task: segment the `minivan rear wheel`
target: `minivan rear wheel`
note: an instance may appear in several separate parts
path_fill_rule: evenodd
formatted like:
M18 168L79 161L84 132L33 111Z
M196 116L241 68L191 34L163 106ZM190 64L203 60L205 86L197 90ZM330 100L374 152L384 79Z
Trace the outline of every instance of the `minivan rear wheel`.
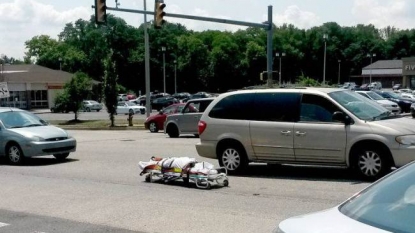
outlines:
M170 126L169 124L166 131L170 138L175 138L179 137L179 132L178 128L174 125L170 124Z
M248 163L246 155L245 150L238 145L234 145L230 144L223 147L222 148L219 155L219 162L220 166L225 167L227 170L229 174L236 174L240 173L245 170L248 164Z
M354 166L358 173L364 178L370 180L375 180L381 177L391 170L391 166L385 154L381 150L368 147L370 148L361 148L357 150L355 155L356 157Z

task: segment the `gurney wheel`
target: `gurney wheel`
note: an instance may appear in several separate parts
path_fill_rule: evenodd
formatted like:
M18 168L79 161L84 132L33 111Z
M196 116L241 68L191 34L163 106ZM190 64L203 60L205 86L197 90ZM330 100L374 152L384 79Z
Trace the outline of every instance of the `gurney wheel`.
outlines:
M228 180L224 180L223 182L223 186L227 187L228 185L229 187L229 181Z
M189 186L189 178L183 178L184 185Z

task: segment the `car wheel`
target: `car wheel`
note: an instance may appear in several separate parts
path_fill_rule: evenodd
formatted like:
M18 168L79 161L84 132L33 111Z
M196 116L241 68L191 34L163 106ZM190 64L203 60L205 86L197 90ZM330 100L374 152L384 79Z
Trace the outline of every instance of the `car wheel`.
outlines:
M149 128L150 132L155 133L157 133L159 129L158 128L156 122L150 122L149 124Z
M98 112L101 110L99 109L95 110Z
M8 162L12 165L15 165L22 164L24 160L24 156L22 151L18 144L11 144L7 147L6 152L7 150L7 158Z
M415 112L413 112L412 115L413 118L415 118Z
M58 160L65 160L69 155L69 153L63 153L61 154L54 154L53 156Z
M236 174L240 173L244 170L245 170L248 164L247 158L244 149L240 145L233 143L232 144L228 144L222 147L219 153L220 153L218 157L220 166L225 167L227 170L229 174Z
M86 108L86 112L91 112L91 109L90 108Z
M389 171L390 171L391 167L390 163L387 159L385 153L380 149L376 149L373 147L369 147L365 148L360 148L356 151L354 165L359 175L366 179L371 180L375 180L381 177Z
M169 137L174 138L180 137L179 136L179 131L177 127L175 125L171 124L168 127L167 125L167 129L166 131L169 136Z

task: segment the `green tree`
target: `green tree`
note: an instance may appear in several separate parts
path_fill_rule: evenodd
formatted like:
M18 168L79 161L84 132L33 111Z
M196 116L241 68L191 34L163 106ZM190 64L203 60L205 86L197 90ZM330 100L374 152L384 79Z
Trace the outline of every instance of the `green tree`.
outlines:
M69 111L73 111L75 115L75 121L78 121L78 113L82 105L82 101L87 98L92 88L92 79L86 74L81 72L77 72L69 82L64 85L64 90L66 93L69 102L68 105L68 109Z
M116 70L116 66L115 62L111 59L113 54L111 53L104 61L105 72L104 81L104 98L106 107L109 114L110 119L111 123L111 127L115 127L114 120L114 115L116 114L116 110L118 101L117 97L118 93L117 83L118 77Z

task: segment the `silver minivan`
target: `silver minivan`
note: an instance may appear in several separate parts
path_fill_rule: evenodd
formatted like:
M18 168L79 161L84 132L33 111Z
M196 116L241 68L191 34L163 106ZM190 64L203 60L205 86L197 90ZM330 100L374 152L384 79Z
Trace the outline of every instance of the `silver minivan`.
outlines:
M262 162L276 164L298 164L339 166L353 168L366 178L376 179L388 172L393 167L400 167L415 159L415 119L394 115L390 111L368 99L350 90L326 88L303 88L301 89L275 89L240 91L225 93L216 98L207 108L201 118L198 125L200 141L196 146L198 154L203 157L218 159L221 166L225 166L230 173L236 173L244 170L250 162Z

